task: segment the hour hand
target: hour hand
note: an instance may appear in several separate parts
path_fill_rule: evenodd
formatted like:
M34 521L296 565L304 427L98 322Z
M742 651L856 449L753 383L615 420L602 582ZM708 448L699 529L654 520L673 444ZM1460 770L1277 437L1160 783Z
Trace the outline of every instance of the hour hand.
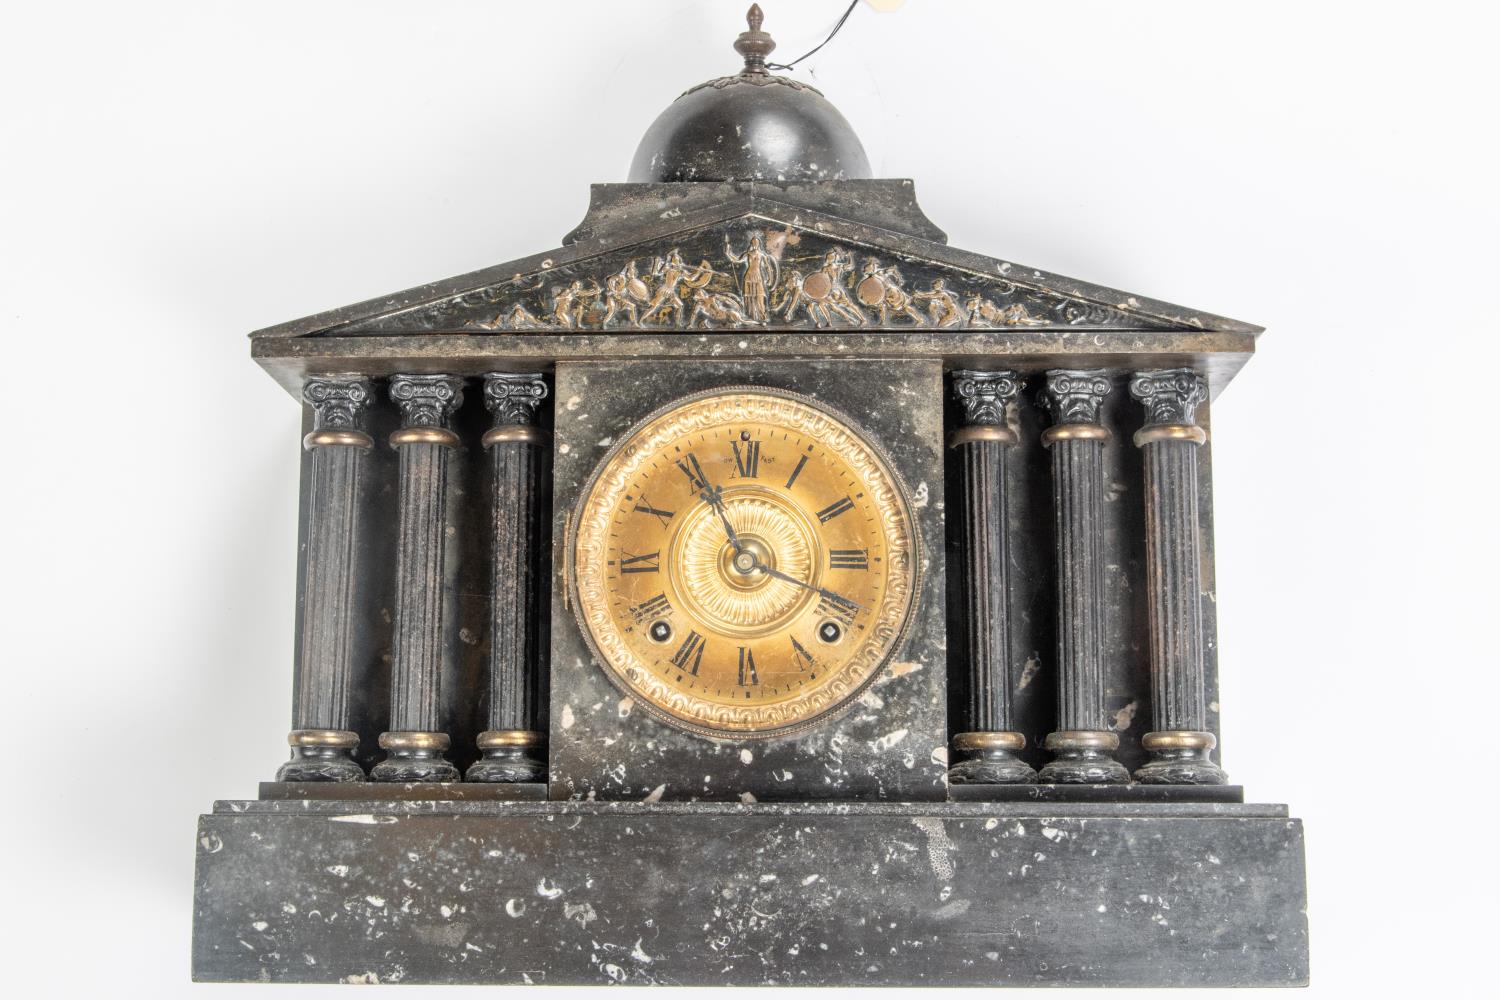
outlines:
M736 552L741 551L741 544L728 518L722 495L722 486L711 486L700 493L700 499L712 506L719 517L725 529L727 537Z

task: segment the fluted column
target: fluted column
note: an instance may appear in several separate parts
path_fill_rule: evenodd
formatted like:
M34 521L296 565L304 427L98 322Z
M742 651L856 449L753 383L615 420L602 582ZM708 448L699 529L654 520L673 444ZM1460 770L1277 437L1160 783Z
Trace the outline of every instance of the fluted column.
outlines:
M1104 373L1084 371L1049 371L1043 401L1054 421L1041 437L1051 451L1058 581L1058 728L1047 737L1044 746L1056 756L1039 774L1042 781L1052 783L1127 783L1129 773L1111 755L1120 742L1106 722L1103 685L1104 593L1104 561L1102 552L1103 450L1111 432L1100 423L1100 407L1112 388Z
M495 422L482 441L493 462L493 542L491 584L491 619L489 728L476 739L483 757L467 770L467 781L530 782L546 779L544 735L535 728L540 641L539 618L543 574L541 543L540 479L549 435L536 425L538 410L548 391L544 378L539 374L491 373L485 377L484 398Z
M1134 374L1129 393L1146 407L1146 423L1133 439L1143 452L1147 536L1153 731L1143 737L1142 744L1152 757L1134 776L1145 783L1222 784L1226 775L1209 757L1217 741L1206 724L1197 452L1206 435L1195 423L1196 407L1207 398L1207 386L1201 377L1187 368Z
M362 415L371 398L371 383L360 375L310 377L303 386L303 396L313 409L314 427L302 443L311 453L302 594L299 666L293 709L293 728L288 737L293 757L276 772L278 781L361 781L366 775L350 754L359 744L359 735L350 730L349 694L352 681L352 617L360 486L365 456L374 443L362 427Z
M372 778L383 781L447 781L459 778L458 770L443 757L451 742L439 725L443 652L444 538L447 508L447 475L449 450L459 444L459 437L446 425L462 401L462 380L446 375L402 375L391 378L389 394L401 411L402 426L390 436L390 444L399 450L399 524L389 730L380 736L380 745L389 756L372 770Z
M1036 771L1013 755L1026 746L1023 734L1012 730L1009 649L1009 528L1006 496L1008 451L1018 440L1006 422L1007 408L1022 386L1014 372L955 371L952 389L963 410L963 422L948 440L959 466L962 537L962 589L967 627L968 689L964 729L951 739L955 762L947 775L953 784L993 784L1035 781Z

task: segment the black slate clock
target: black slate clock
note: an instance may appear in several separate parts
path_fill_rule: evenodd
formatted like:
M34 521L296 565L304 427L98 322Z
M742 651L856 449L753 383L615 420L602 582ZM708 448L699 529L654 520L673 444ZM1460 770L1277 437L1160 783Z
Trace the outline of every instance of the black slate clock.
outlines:
M1253 353L1257 327L953 248L917 205L911 181L874 179L855 133L822 93L766 69L772 44L752 6L738 73L688 90L646 132L627 183L595 184L588 213L557 249L255 333L252 356L305 406L296 662L289 758L254 800L221 803L199 821L193 971L200 980L496 983L1285 985L1305 982L1307 955L1301 827L1282 806L1247 804L1221 766L1214 618L1209 405Z

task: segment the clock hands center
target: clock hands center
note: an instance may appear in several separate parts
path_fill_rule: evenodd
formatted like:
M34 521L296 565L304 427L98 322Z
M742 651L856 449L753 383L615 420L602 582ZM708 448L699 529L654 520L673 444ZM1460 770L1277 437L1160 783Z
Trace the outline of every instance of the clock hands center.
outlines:
M754 571L758 562L756 555L738 536L728 516L727 509L722 493L722 487L715 485L703 490L699 495L702 500L710 505L718 516L725 530L726 535L735 553L734 560L734 567L740 574L747 574Z
M713 508L723 525L728 539L736 554L735 561L736 568L743 572L759 571L771 577L817 593L826 599L853 610L866 610L863 606L833 591L803 581L766 565L755 552L744 544L735 531L728 516L722 487L715 485L701 491L699 497Z

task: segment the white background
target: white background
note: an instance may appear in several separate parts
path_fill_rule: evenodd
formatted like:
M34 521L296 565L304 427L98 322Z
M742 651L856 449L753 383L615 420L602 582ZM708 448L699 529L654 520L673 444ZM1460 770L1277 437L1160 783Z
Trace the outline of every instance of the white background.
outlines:
M744 0L495 3L199 2L7 4L0 41L0 259L4 663L3 980L10 996L164 996L226 989L187 982L194 818L217 797L249 797L285 755L292 653L299 407L248 359L248 330L552 247L583 215L590 181L623 180L637 140L655 114L688 85L733 70ZM1254 801L1287 801L1307 825L1314 989L1322 996L1463 995L1494 958L1493 825L1495 624L1496 272L1495 22L1486 5L1250 2L910 2L894 15L858 8L841 37L796 72L825 90L863 137L878 176L915 177L921 203L956 246L1266 325L1259 354L1214 408L1225 764ZM822 38L844 2L768 0L767 23L788 59Z

